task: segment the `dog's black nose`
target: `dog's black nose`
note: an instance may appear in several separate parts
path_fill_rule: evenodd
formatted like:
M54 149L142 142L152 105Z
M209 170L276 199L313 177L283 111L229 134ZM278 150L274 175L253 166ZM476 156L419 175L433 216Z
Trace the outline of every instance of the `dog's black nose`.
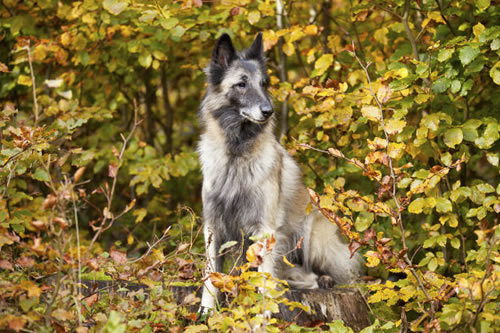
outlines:
M260 109L262 113L262 114L266 119L270 117L273 113L273 109L271 104L262 104L264 105L260 105Z

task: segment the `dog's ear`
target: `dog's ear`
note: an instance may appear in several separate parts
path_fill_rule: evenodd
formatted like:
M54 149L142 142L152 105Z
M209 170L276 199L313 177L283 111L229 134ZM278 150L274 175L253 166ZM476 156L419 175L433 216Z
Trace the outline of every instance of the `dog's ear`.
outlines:
M233 45L230 37L228 34L224 33L219 39L216 44L216 46L213 52L212 59L212 64L220 67L223 69L227 69L233 60L235 60L237 57L236 51Z
M246 54L246 58L249 59L259 60L259 61L264 59L263 44L262 38L262 34L263 33L259 32L251 46L247 49Z

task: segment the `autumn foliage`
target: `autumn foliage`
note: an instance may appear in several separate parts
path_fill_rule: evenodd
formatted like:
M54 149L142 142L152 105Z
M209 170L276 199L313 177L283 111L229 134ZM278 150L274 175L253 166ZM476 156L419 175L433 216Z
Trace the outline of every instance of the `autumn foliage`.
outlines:
M230 303L213 317L199 319L195 313L199 300L193 293L177 304L171 286L200 286L204 264L200 211L200 174L195 148L199 132L197 109L205 88L204 70L217 37L228 32L238 46L246 46L262 30L276 108L282 116L276 133L303 169L313 205L342 229L352 252L359 251L365 257L369 277L366 284L358 285L368 302L372 324L365 332L495 332L500 326L500 233L498 217L500 212L499 160L500 156L500 33L498 1L482 0L310 1L226 0L132 1L126 0L36 1L2 0L0 14L0 330L58 332L258 331L314 331L351 332L340 322L300 326L260 316L264 310L277 313L279 304L301 307L284 299L285 284L249 269L258 264L258 252L272 240L259 240L247 255L249 262L236 275L216 274L209 278L228 295ZM81 282L97 280L119 281L141 287L124 294L125 285L99 293ZM237 245L225 244L224 252Z

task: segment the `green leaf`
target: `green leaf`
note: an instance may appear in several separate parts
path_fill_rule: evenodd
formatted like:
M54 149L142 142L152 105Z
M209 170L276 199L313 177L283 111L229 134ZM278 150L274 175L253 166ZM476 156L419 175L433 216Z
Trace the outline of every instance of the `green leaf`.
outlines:
M171 29L179 23L179 21L178 19L174 17L169 17L171 18L163 18L160 20L160 24L165 30L169 30Z
M454 94L459 92L461 87L461 82L458 80L456 79L451 82L451 89L450 89L453 94L454 92Z
M449 59L455 51L454 48L444 48L439 51L438 56L437 58L439 62L443 62Z
M491 77L495 84L500 85L500 61L499 61L490 69L489 73L490 77Z
M371 225L374 220L374 215L373 213L365 212L360 212L360 213L356 219L355 223L356 229L357 231L361 232L367 229Z
M138 61L140 65L146 68L149 68L152 62L152 58L151 54L147 53L144 53L139 56Z
M459 58L463 66L465 66L472 62L475 58L479 55L480 51L478 47L473 47L469 45L467 45L459 50Z
M322 56L316 61L314 70L311 74L311 77L321 76L332 64L333 62L333 55L331 54L325 54Z
M446 91L450 86L451 85L451 81L449 78L445 77L441 77L432 84L432 88L433 92L438 93L442 93Z
M171 35L172 41L179 42L187 29L180 25L178 25L172 30Z
M496 38L498 39L493 40L490 47L491 47L491 50L495 51L499 49L500 49L500 39Z
M44 169L38 168L35 172L34 174L33 172L32 178L39 181L49 181L50 179L49 174Z
M478 190L483 193L491 193L495 191L494 187L487 183L482 183L477 185Z
M460 247L460 240L457 238L453 238L450 242L452 247L456 249L459 249Z
M444 135L444 142L447 146L451 148L455 148L456 145L461 143L463 139L463 134L461 129L459 128L451 128L446 131Z
M38 295L33 297L20 299L19 304L22 309L26 314L31 308L39 303L39 299Z
M129 6L127 1L119 0L104 0L103 3L103 8L109 12L114 15L118 15Z
M488 162L493 165L498 167L499 165L499 154L491 153L487 153L486 157L487 157Z
M452 164L452 157L450 153L449 152L445 152L447 153L442 154L440 158L444 165L449 166Z
M475 0L475 3L479 10L482 11L483 11L489 7L491 3L490 0Z
M452 212L452 202L447 199L441 198L437 198L436 201L436 211L440 213Z
M239 243L236 241L230 241L228 242L227 242L223 244L222 245L219 250L219 254L223 253L224 251L225 250L230 248L234 246Z
M408 208L408 211L411 213L415 214L419 214L422 212L425 205L425 199L421 198L418 198L412 202L411 203Z

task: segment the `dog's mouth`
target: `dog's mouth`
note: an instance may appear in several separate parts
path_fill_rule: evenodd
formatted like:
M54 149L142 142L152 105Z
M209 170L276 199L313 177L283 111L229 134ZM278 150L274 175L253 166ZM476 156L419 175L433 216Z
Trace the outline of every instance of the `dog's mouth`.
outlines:
M259 120L254 118L250 116L244 112L240 112L240 115L247 120L253 123L259 124L263 124L267 122L270 118L266 118Z

